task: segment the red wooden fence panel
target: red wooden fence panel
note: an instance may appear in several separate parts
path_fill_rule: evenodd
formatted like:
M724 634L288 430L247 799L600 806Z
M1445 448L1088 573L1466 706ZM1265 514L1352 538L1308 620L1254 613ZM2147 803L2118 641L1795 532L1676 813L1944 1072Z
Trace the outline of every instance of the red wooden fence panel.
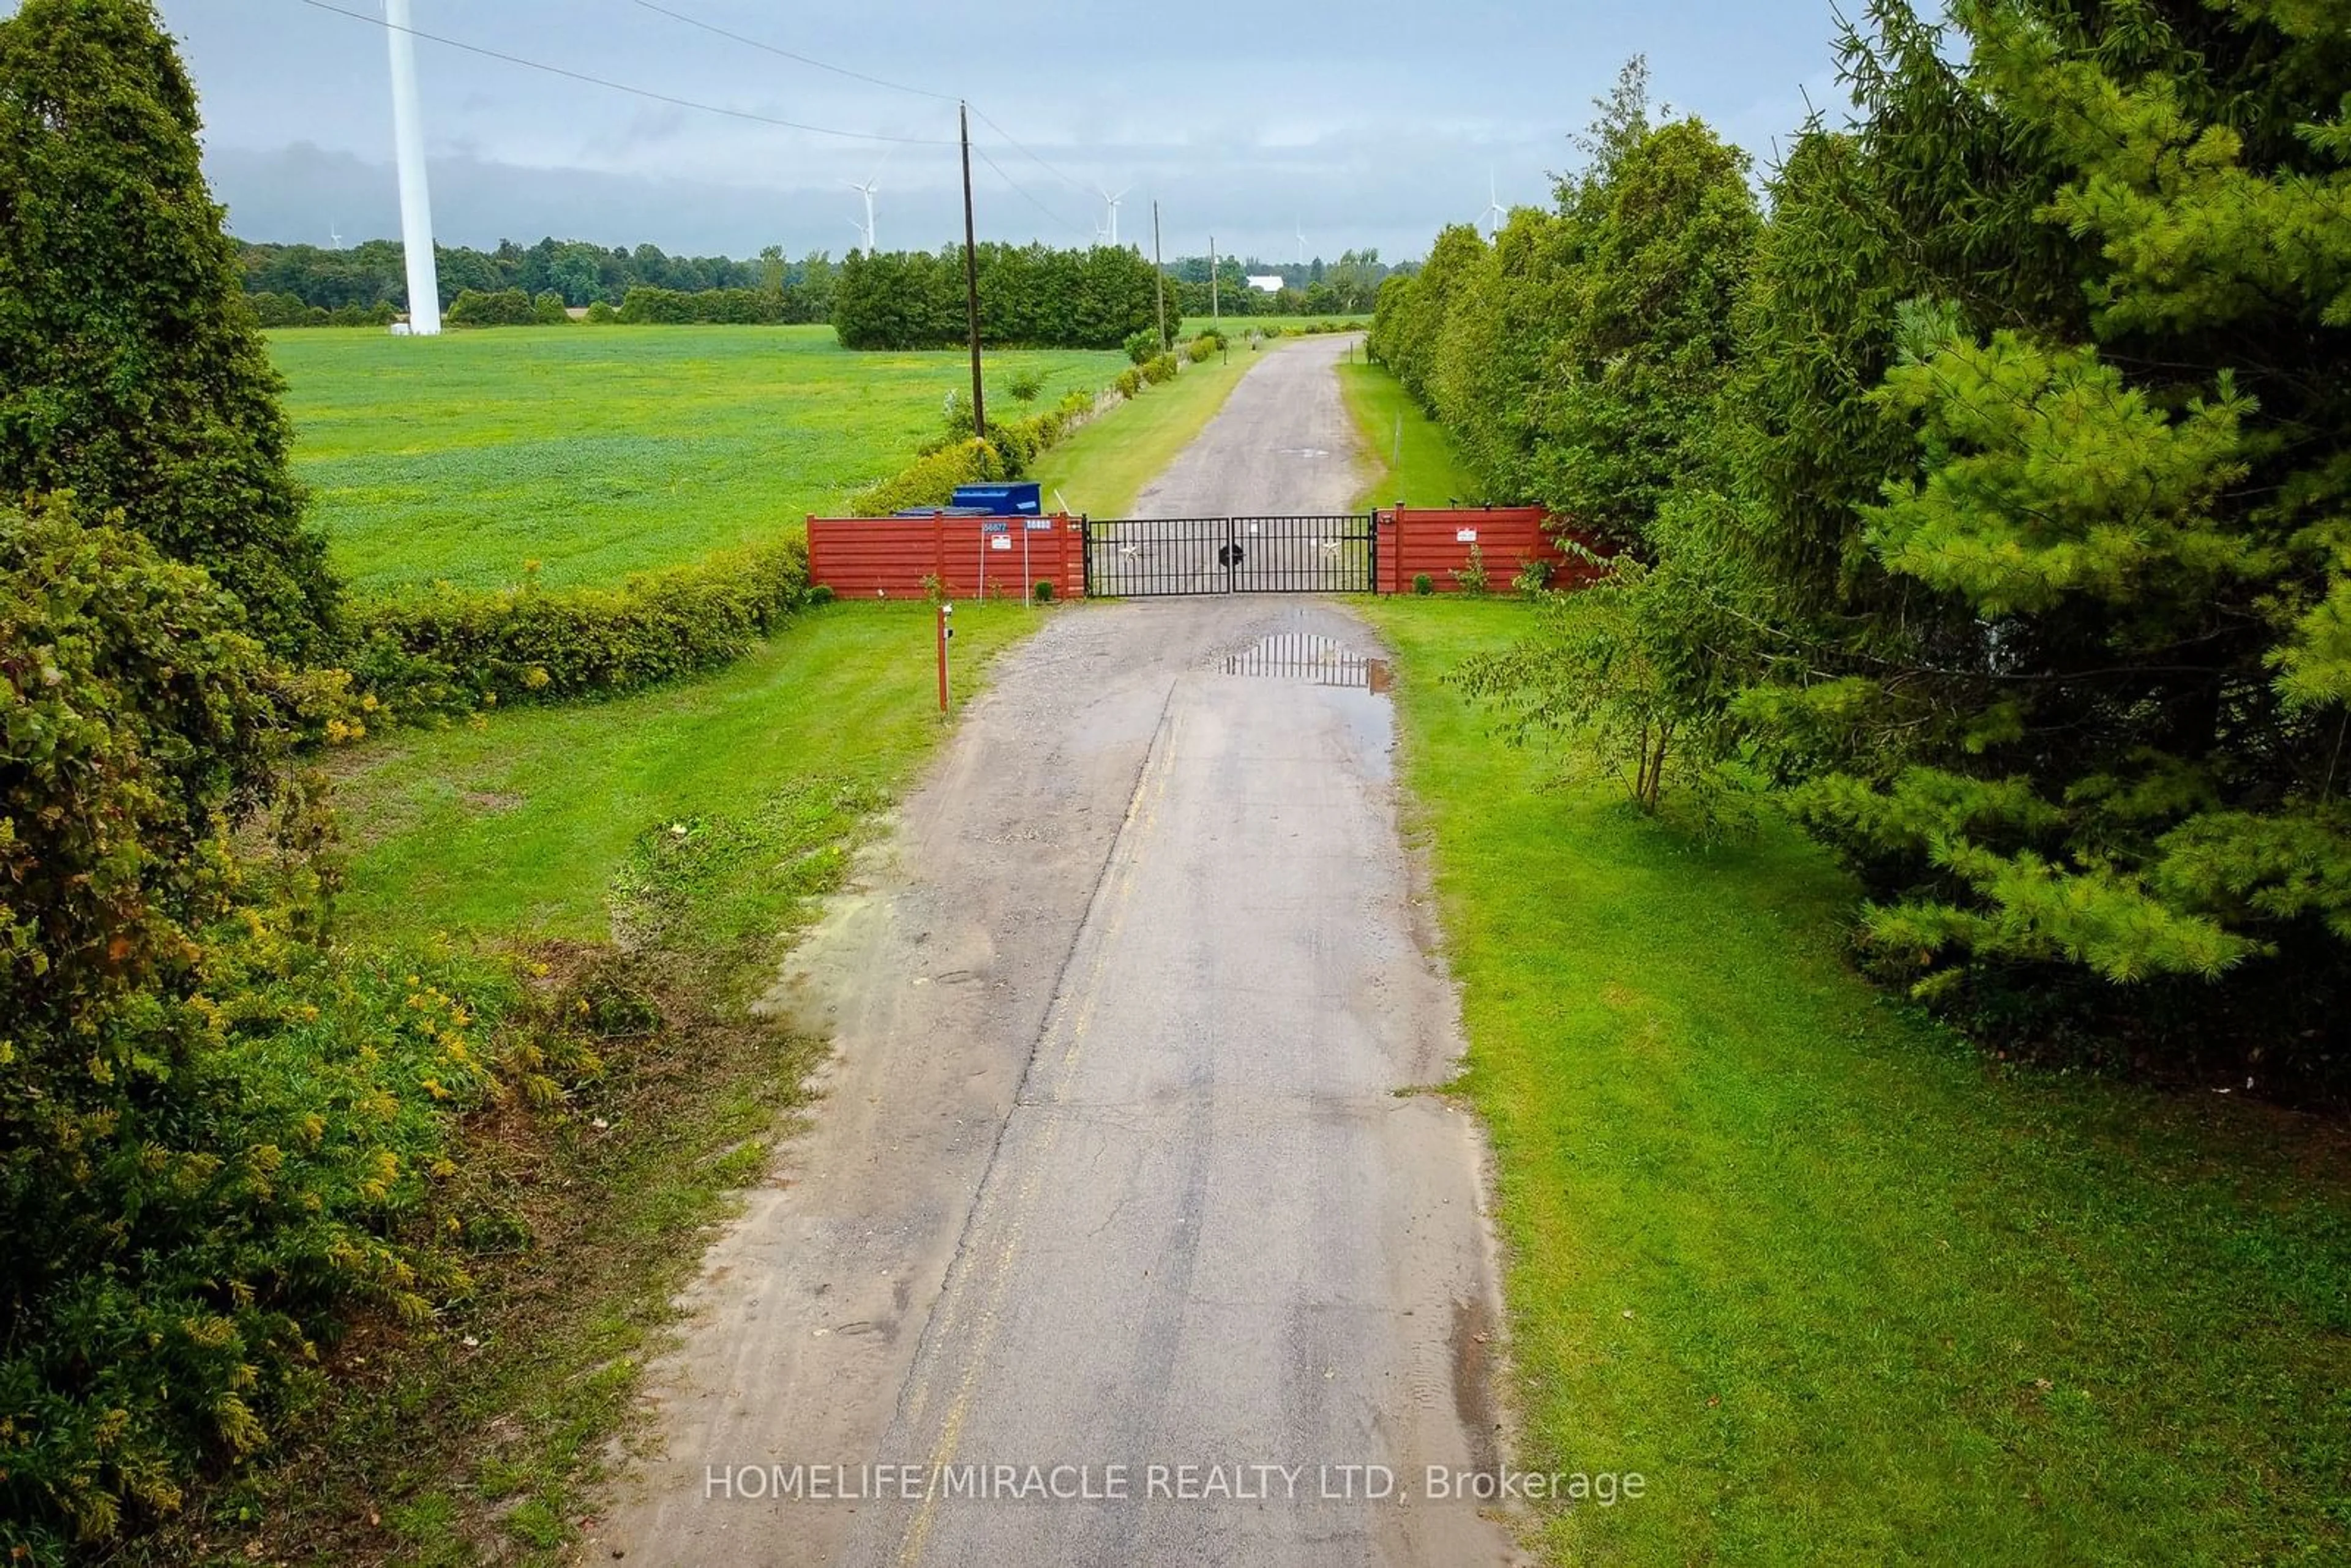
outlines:
M964 598L994 593L1018 600L1029 583L1051 581L1058 598L1077 598L1083 591L1082 547L1076 520L1064 516L987 518L935 515L918 517L807 519L810 582L827 585L841 598L920 598L928 591L925 579L935 579L946 593Z
M1564 587L1588 580L1605 571L1561 549L1556 535L1575 536L1575 531L1549 526L1548 514L1540 507L1476 508L1396 508L1377 514L1379 593L1413 592L1417 575L1427 574L1435 592L1462 591L1458 572L1467 570L1474 548L1483 563L1490 591L1507 591L1523 566L1538 560L1551 565L1552 585Z

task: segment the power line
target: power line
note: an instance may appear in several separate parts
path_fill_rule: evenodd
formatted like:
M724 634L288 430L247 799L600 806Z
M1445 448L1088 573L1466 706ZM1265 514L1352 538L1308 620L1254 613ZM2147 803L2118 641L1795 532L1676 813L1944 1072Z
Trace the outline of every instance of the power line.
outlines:
M1069 175L1014 138L1010 132L974 104L972 111L1008 142L1030 159L1082 194L1092 197L1099 193Z
M729 30L650 0L633 0L641 7L737 43L784 57L807 66L879 87L947 102L960 101L953 96L899 83L819 59Z
M359 22L392 30L486 57L665 104L785 129L851 140L922 146L955 146L953 139L911 137L849 131L796 121L657 92L410 27L393 29L388 21L317 0L300 0L307 5Z
M1083 235L1085 231L1051 209L1012 179L981 147L975 143L972 152L985 163L1017 194L1057 225L1073 234Z
M867 83L941 101L964 103L971 113L997 132L1009 145L1083 195L1091 197L1098 193L1031 150L974 102L955 96L890 80L776 46L730 30L653 0L632 0L638 6L718 37L820 69ZM1084 232L1065 223L1074 232Z

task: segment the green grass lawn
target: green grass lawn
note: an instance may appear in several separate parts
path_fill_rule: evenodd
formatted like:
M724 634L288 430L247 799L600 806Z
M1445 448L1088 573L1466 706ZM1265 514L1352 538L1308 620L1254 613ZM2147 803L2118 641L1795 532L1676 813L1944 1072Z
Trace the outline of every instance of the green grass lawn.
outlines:
M536 559L545 584L607 583L741 543L799 531L808 513L837 509L848 492L903 466L920 442L938 433L945 395L968 386L967 363L959 353L848 353L827 328L575 326L451 332L434 340L397 339L377 329L300 329L272 334L272 355L287 380L298 473L314 494L314 516L329 532L335 566L361 591L438 580L476 588L513 582ZM1117 352L991 353L987 362L991 408L1017 408L1002 387L1022 367L1046 372L1046 398L1104 386L1127 361Z
M2333 1563L2351 1561L2351 1155L2341 1130L2218 1095L2174 1096L1994 1063L1855 977L1840 961L1854 890L1813 848L1784 830L1708 851L1627 811L1608 789L1550 790L1545 759L1501 746L1441 675L1467 653L1508 640L1526 612L1515 603L1384 601L1371 612L1397 653L1406 779L1419 800L1470 1047L1464 1090L1492 1130L1524 1465L1644 1475L1643 1499L1544 1513L1538 1545L1553 1563Z
M1481 488L1460 456L1450 435L1426 415L1386 367L1361 361L1339 365L1343 394L1375 473L1355 502L1356 510L1403 504L1413 507L1442 507L1457 501L1467 503L1481 495Z
M1146 388L1141 396L1098 418L1040 457L1029 476L1040 483L1047 506L1065 505L1071 513L1117 518L1131 513L1141 490L1155 478L1211 419L1258 355L1243 348L1197 364L1186 363L1176 381Z
M645 836L674 824L718 824L726 835L773 835L778 861L820 848L894 789L945 728L936 713L932 612L926 604L838 605L805 613L745 659L711 677L610 702L496 713L482 727L397 731L346 759L336 795L355 842L341 914L349 934L369 940L413 940L441 933L497 938L609 939L615 886ZM713 938L789 925L795 880L770 875L773 865L748 852L697 891L696 904ZM956 689L967 695L987 658L1049 612L975 602L956 609Z

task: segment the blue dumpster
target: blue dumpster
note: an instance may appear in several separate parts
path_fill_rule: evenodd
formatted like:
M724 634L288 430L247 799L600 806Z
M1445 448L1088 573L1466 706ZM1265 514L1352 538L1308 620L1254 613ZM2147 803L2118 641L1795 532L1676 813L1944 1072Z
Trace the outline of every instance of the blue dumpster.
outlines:
M910 508L898 511L893 516L900 518L924 518L937 516L951 517L978 517L998 516L998 510L992 507L975 505L952 505L945 507Z
M953 494L954 504L958 507L984 507L996 516L1038 516L1041 514L1040 485L1035 482L1011 482L957 486Z

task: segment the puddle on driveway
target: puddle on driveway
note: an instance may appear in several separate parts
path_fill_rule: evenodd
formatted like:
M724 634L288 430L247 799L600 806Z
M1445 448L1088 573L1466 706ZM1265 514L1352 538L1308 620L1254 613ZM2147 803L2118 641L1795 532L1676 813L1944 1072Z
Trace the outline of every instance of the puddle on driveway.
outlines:
M1222 667L1226 674L1299 680L1320 685L1367 690L1377 695L1386 693L1393 684L1390 661L1356 653L1334 637L1307 632L1279 632L1266 636L1247 648L1226 656Z

